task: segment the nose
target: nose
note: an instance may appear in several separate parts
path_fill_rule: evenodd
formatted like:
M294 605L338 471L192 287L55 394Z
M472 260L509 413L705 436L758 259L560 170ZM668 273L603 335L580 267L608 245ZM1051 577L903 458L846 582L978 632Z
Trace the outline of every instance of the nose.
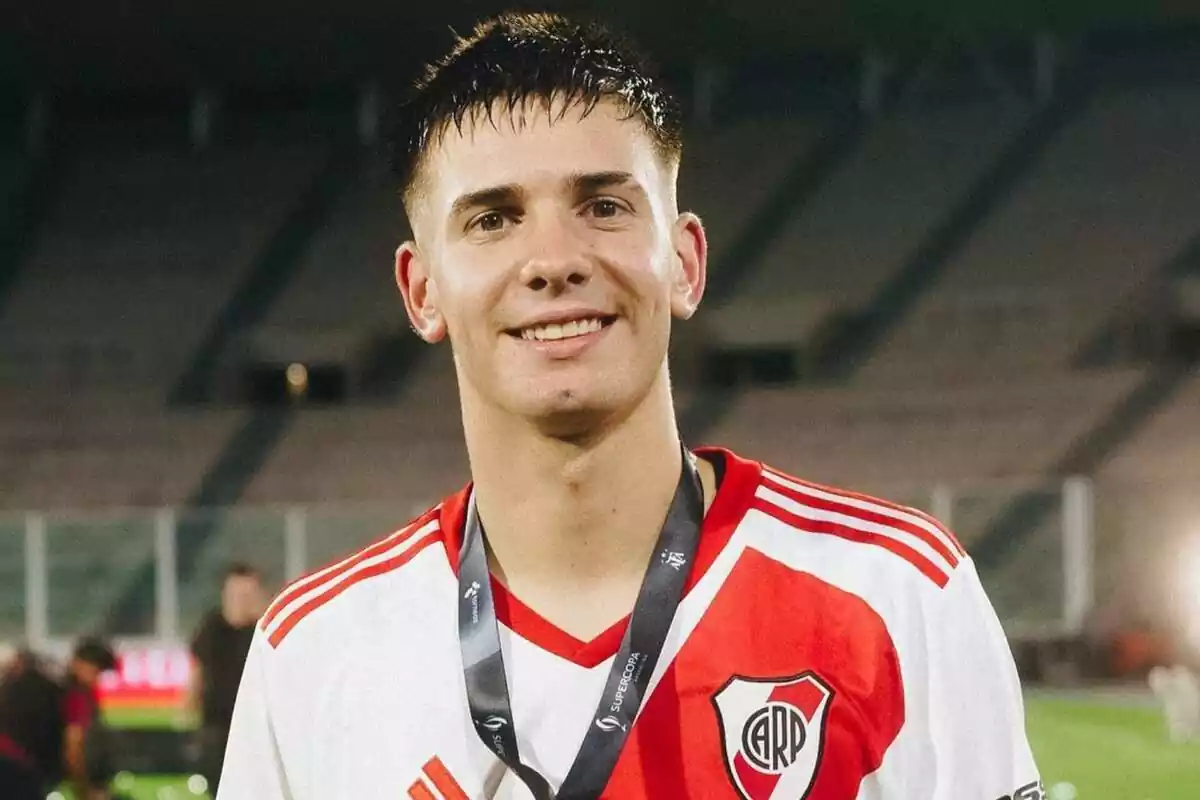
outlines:
M532 254L521 268L521 280L524 285L536 292L562 293L570 287L586 285L592 276L593 268L584 244L571 231L568 225L558 221L543 224L535 235Z

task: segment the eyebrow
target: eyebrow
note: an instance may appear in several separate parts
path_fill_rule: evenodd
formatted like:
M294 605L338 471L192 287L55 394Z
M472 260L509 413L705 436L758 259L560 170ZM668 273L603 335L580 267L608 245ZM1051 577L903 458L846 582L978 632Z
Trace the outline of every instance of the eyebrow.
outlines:
M630 184L634 187L641 188L636 181L631 173L622 171L604 171L589 173L575 173L568 177L568 184L576 194L590 194L606 188L619 185Z
M519 184L507 184L498 186L485 188L465 193L454 200L450 211L451 217L457 217L473 209L484 207L501 207L518 205L526 192ZM621 185L628 185L644 195L645 191L631 173L623 171L599 171L601 172L574 173L568 176L566 183L573 195L589 195L610 187Z
M451 207L451 217L457 217L473 209L483 207L510 206L518 204L524 193L520 186L513 184L486 188L466 193L455 199Z

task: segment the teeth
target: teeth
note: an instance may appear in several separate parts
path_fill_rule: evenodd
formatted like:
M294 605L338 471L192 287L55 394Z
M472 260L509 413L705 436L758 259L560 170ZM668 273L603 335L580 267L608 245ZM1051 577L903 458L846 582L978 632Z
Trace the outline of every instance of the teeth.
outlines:
M571 338L599 331L603 326L601 320L597 318L583 319L560 324L551 324L522 329L521 338L525 340L548 341Z

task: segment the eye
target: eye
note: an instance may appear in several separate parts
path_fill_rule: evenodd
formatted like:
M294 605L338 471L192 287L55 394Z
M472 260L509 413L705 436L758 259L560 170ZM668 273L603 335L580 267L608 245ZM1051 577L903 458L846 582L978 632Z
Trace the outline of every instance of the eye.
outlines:
M592 204L592 209L594 214L599 217L612 217L617 215L621 210L619 206L615 201L607 199L601 199Z
M600 198L591 203L589 207L590 212L596 217L603 218L611 218L616 216L623 210L619 203L614 200L605 198Z
M483 232L496 232L502 230L505 222L505 216L498 211L489 211L481 215L475 219L471 226Z

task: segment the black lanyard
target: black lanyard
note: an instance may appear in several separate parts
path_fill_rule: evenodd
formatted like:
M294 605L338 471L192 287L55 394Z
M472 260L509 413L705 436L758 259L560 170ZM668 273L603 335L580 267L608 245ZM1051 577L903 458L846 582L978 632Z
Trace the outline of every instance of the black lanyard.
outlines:
M703 492L693 456L685 449L679 482L631 616L595 714L576 757L557 794L543 776L520 759L511 708L481 524L473 493L469 504L459 564L460 601L459 633L468 703L476 731L484 743L527 785L536 800L596 800L607 784L640 707L682 595L693 562L703 516Z

